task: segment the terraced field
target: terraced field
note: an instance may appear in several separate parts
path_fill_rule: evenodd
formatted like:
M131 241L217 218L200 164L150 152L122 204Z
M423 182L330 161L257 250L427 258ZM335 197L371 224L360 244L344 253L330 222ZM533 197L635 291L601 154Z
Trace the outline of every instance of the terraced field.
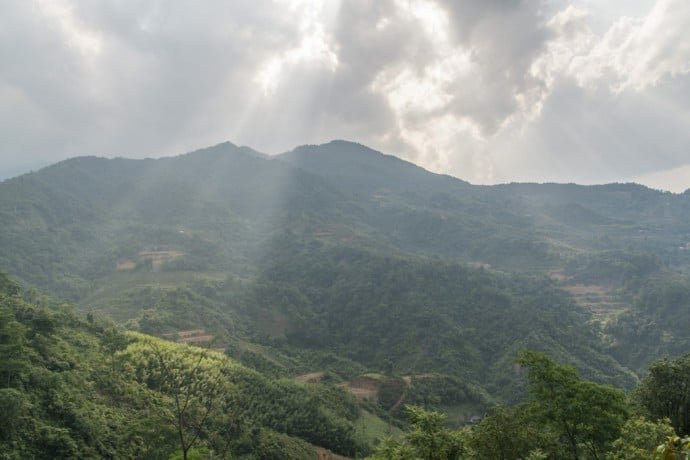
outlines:
M591 285L579 284L569 284L563 286L563 289L572 295L573 299L579 304L591 312L595 320L604 323L620 314L629 310L630 302L631 298L619 292L619 290L608 286L592 284Z

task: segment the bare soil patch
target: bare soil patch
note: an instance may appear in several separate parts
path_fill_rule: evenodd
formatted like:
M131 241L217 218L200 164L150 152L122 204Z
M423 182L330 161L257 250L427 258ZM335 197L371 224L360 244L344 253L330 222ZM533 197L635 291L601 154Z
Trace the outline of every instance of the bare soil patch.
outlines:
M357 398L360 399L373 399L377 397L381 384L378 380L369 377L361 376L346 383L337 385L347 391Z
M209 344L214 340L215 336L207 333L204 329L194 329L192 330L186 330L174 332L172 333L162 334L163 338L181 343L196 344L198 345L203 344Z
M132 260L123 260L125 261L121 261L116 264L116 270L121 271L123 271L132 270L136 268L136 262Z
M152 265L152 269L158 269L166 262L182 256L185 254L179 251L172 250L170 251L142 251L138 253L138 257L140 261L150 260Z
M566 275L565 276L561 270L552 270L547 273L548 277L556 281L564 281L568 279Z
M575 296L590 295L594 295L603 296L608 295L609 291L607 288L601 285L592 285L574 284L576 285L564 286L563 289Z
M315 383L319 382L324 378L325 373L321 371L319 372L314 372L300 375L295 377L294 379L299 382L304 383Z
M352 458L338 455L331 452L326 449L317 446L316 451L318 460L350 460Z

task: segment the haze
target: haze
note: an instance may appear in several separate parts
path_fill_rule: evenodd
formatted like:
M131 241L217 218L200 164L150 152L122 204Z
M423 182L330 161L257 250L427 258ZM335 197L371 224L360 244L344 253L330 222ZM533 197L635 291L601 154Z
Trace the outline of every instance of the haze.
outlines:
M353 140L417 163L432 171L451 174L476 184L517 181L598 183L634 181L665 190L680 191L690 187L690 2L677 0L596 2L468 0L458 1L261 1L205 2L111 1L97 2L59 0L4 2L0 25L0 179L70 157L84 155L142 157L178 154L227 140L271 154L337 138Z

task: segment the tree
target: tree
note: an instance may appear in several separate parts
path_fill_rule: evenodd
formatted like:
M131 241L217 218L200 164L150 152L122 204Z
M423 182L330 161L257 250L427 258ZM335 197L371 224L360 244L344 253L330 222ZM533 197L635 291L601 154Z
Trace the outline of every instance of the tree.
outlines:
M22 373L26 369L25 349L24 345L25 337L25 327L17 321L11 305L16 299L4 296L0 293L0 387L9 388L13 383Z
M20 294L20 289L18 285L7 276L4 272L0 272L0 295L14 296Z
M226 396L231 390L228 378L228 369L221 357L210 351L197 347L177 345L146 337L141 335L138 341L128 346L124 353L130 362L140 363L136 371L139 381L155 392L150 396L157 400L152 406L158 413L160 417L176 431L183 460L188 460L189 452L206 433L209 421L216 411L225 411Z
M621 390L608 386L580 380L574 367L557 364L541 353L524 351L520 355L517 363L529 369L528 382L529 390L532 397L536 415L556 431L573 459L580 459L584 448L593 459L600 459L612 441L618 437L621 428L627 417L627 409L625 393Z
M421 408L413 406L404 406L410 421L411 430L406 433L401 440L395 440L389 439L385 440L372 458L379 460L412 460L416 459L431 460L460 460L467 452L467 438L468 434L464 431L454 431L443 428L445 416L439 412L427 411Z
M665 439L675 434L668 419L657 421L649 421L642 417L635 417L628 420L622 428L620 437L613 442L612 450L607 459L610 460L648 460L657 447L664 442Z
M659 445L654 453L655 454L654 458L660 460L690 460L690 437L669 436L663 444Z
M483 459L510 460L525 459L538 448L551 447L554 443L553 437L549 430L542 426L535 425L531 409L527 404L513 408L499 406L492 408L487 416L472 430L471 445L477 457Z
M31 408L31 403L23 392L13 388L4 388L0 390L0 411L3 415L3 422L0 426L0 443L11 441L22 426L27 425L27 419L30 419L27 415Z
M677 434L681 436L690 435L690 353L675 360L662 359L655 362L650 366L649 373L640 384L636 392L636 398L651 418L656 419L668 418Z

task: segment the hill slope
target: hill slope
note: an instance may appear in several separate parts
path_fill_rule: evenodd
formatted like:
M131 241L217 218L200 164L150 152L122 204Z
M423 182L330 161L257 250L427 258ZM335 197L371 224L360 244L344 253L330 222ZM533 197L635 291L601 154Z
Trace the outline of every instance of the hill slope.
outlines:
M193 449L212 452L224 458L232 451L234 458L316 458L316 445L347 455L368 452L372 447L355 432L355 424L364 414L356 401L339 389L318 384L300 384L289 380L270 378L242 366L221 354L199 348L167 342L145 335L125 332L77 318L68 305L54 303L48 298L24 299L16 285L0 273L0 374L3 384L0 390L0 410L5 421L0 429L0 445L6 458L134 458L167 459L177 451ZM369 413L366 419L382 423Z
M152 160L77 158L0 183L0 264L23 283L77 302L83 310L107 316L149 333L170 334L200 328L221 340L228 353L254 366L279 375L331 370L345 380L360 371L438 372L488 389L493 395L510 399L518 394L512 364L516 351L523 346L546 351L564 361L577 364L587 377L630 387L635 379L624 366L639 369L660 353L682 349L663 345L674 316L684 304L676 297L667 297L668 308L656 309L653 295L638 303L638 288L656 279L674 279L681 284L690 265L689 234L690 195L665 194L639 186L614 184L601 186L514 184L486 187L439 175L357 144L338 141L320 146L302 147L274 158L227 143L177 157ZM652 317L662 326L641 343L625 324L639 324ZM588 291L609 293L601 303L567 294ZM626 358L623 348L637 341L641 345L634 359Z

